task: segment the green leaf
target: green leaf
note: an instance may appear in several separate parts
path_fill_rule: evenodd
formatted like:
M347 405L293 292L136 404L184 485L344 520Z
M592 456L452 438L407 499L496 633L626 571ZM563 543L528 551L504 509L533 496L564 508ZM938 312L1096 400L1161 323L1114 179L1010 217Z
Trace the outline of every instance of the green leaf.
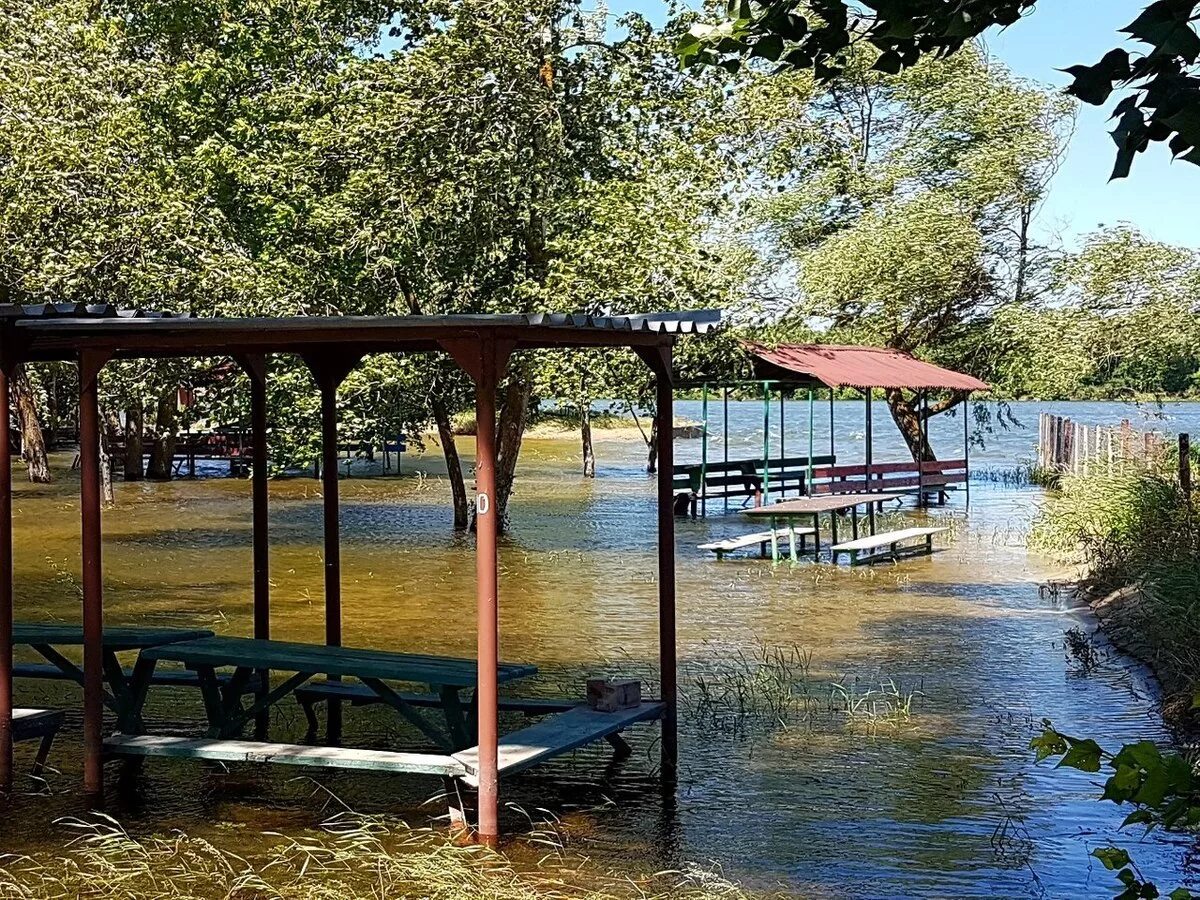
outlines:
M783 38L776 34L770 34L762 37L752 47L752 56L763 58L773 62L777 61L780 57L784 48Z
M1127 851L1123 849L1110 846L1093 850L1091 855L1100 861L1108 871L1115 871L1130 866L1131 860Z
M1100 768L1100 762L1103 750L1093 739L1084 739L1073 742L1057 766L1074 768L1087 772L1098 772Z

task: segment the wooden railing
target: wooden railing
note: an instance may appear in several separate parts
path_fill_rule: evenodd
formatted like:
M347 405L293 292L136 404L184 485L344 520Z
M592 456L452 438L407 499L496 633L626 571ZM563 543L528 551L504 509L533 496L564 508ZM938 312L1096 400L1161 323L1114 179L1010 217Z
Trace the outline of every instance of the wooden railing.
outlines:
M1045 476L1051 477L1064 474L1078 474L1099 469L1114 472L1133 467L1148 468L1162 463L1169 442L1165 436L1157 432L1138 430L1126 419L1118 425L1085 425L1066 417L1042 413L1039 418L1039 433L1036 469Z

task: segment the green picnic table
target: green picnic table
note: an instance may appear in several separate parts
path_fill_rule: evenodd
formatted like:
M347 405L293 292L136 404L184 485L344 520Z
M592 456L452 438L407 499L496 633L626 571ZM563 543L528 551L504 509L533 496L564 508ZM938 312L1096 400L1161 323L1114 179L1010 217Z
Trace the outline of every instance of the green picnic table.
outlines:
M177 661L198 674L209 725L209 738L229 738L238 736L248 722L275 705L317 675L355 678L438 746L451 752L474 745L473 698L464 704L460 691L477 687L477 662L468 659L236 637L208 637L150 648L140 655L147 665L134 677L145 681L152 677L154 663L161 660ZM443 733L418 713L416 707L387 682L422 683L439 696L447 730ZM244 706L239 686L260 669L295 673L278 685L256 697L251 706ZM536 666L503 663L498 666L498 682L506 682L536 674ZM220 690L215 669L224 666L234 667L230 689ZM135 696L145 697L140 682L134 686Z
M831 532L833 543L837 543L837 514L847 510L851 511L853 537L858 538L858 506L902 499L904 495L899 493L877 492L852 494L805 497L743 510L743 514L752 518L770 520L772 560L778 561L779 557L776 529L778 522L782 521L788 529L790 557L793 562L798 560L795 537L795 523L799 520L811 520L813 531L813 549L814 559L819 559L820 547L819 515L829 512L831 519Z
M144 651L175 642L208 637L214 633L209 630L130 626L114 626L104 628L102 646L104 675L108 688L104 695L104 704L116 714L122 731L137 731L140 727L140 715L154 666L144 660ZM12 645L27 645L36 651L61 673L61 677L83 686L84 674L80 666L62 654L58 648L85 644L82 625L30 623L13 623ZM131 674L124 669L115 654L126 651L138 651L139 655ZM15 667L17 676L23 674L20 667Z

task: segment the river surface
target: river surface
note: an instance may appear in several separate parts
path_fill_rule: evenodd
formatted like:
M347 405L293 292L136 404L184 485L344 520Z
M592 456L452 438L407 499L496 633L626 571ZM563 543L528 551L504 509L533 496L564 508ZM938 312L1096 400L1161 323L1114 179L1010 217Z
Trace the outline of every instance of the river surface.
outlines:
M1021 404L1009 410L1021 426L998 428L971 452L979 476L943 508L889 512L889 519L942 523L952 528L934 556L863 569L733 558L718 563L695 548L706 539L745 532L748 523L710 503L707 519L678 521L681 774L677 798L664 798L655 781L657 727L633 732L634 757L611 767L607 748L591 748L503 783L505 827L519 832L552 814L572 850L613 865L628 859L647 870L706 865L747 886L821 897L1072 897L1111 894L1112 876L1088 858L1090 849L1115 839L1132 848L1142 871L1163 885L1194 884L1193 842L1175 835L1117 833L1122 810L1096 801L1101 777L1035 765L1028 744L1044 719L1110 747L1135 739L1167 740L1147 674L1096 639L1097 666L1086 673L1064 651L1064 630L1094 630L1092 618L1061 598L1039 597L1038 584L1062 570L1026 549L1027 530L1043 494L1005 476L1032 458L1038 410L1069 414L1089 423L1132 421L1166 431L1200 430L1200 405ZM590 673L633 674L653 688L657 650L654 492L637 435L597 432L598 478L582 480L575 441L529 439L523 451L509 534L501 542L501 657L540 666L523 693L579 695ZM450 529L444 468L435 452L407 454L401 477L351 477L342 481L344 642L349 645L471 657L474 653L474 542ZM203 626L234 636L251 632L250 483L212 477L166 484L117 484L117 506L104 514L107 623ZM329 815L331 793L353 808L420 821L445 809L425 802L442 788L436 780L341 773L298 779L295 770L238 769L228 777L187 761L151 760L131 788L110 773L109 811L135 834L180 829L221 842L224 824L239 823L238 842L257 831L303 832ZM55 485L19 484L14 505L17 619L79 621L78 478L66 456L56 458ZM323 640L321 502L318 483L300 477L271 483L272 636L305 641ZM80 812L79 692L61 684L17 682L19 704L53 704L72 712L53 758L48 793L18 797L0 825L0 852L62 847L68 837L54 820ZM415 735L383 708L347 712L347 742L365 746L413 746ZM152 729L199 732L202 710L195 692L156 688L149 705ZM762 403L731 403L729 450L734 458L762 451ZM838 403L834 422L839 460L863 457L863 404ZM877 461L902 458L899 438L881 403L874 412ZM785 415L788 455L806 450L807 403L791 402ZM943 457L958 456L963 419L947 418L932 429L935 446ZM284 704L272 725L279 739L298 739L304 726L297 708ZM724 454L720 403L710 405L711 459ZM816 404L814 445L828 447L828 404ZM699 459L699 441L679 441L680 460ZM700 403L679 402L678 416L699 420Z

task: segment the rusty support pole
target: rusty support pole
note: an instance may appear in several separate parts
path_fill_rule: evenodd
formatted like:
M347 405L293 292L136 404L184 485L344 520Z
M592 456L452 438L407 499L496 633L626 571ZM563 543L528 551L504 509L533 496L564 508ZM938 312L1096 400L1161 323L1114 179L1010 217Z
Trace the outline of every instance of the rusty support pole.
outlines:
M476 561L478 690L477 694L479 762L478 811L478 835L483 844L494 845L498 840L498 650L497 515L494 501L496 481L495 462L497 355L495 341L490 337L484 339L481 346L481 364L476 380ZM671 472L671 460L659 458L659 472Z
M10 795L13 784L12 670L13 584L12 531L12 483L9 370L6 366L0 366L0 795Z
M342 642L341 582L340 577L340 537L336 393L338 381L328 377L319 378L321 397L323 525L324 535L324 575L326 626L326 645L339 647ZM340 742L342 733L342 703L332 698L328 703L327 736L332 743Z
M102 801L104 785L102 754L103 710L103 611L100 444L98 389L98 375L106 357L85 351L80 354L80 404L81 543L83 595L84 687L83 713L84 749L84 792L91 803Z
M253 635L255 639L270 639L269 523L266 370L264 356L255 354L238 360L249 377L251 408L253 594ZM262 741L266 738L269 728L269 713L265 711L256 718L256 737ZM260 687L258 693L260 699L268 692L270 670L260 669L257 673Z
M673 436L670 424L673 420L672 349L669 345L660 349L659 363L656 367L656 406L660 418L658 455L660 463L657 488L659 622L659 642L661 698L666 707L662 723L661 767L664 780L671 785L676 781L678 762L677 717L676 596L675 544L675 524L672 505Z

